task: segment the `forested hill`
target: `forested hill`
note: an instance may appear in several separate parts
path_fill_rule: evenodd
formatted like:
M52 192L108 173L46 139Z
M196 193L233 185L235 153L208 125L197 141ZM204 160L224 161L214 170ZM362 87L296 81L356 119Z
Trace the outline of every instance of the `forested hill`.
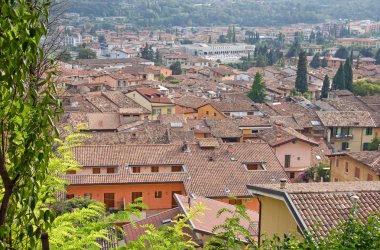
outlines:
M297 23L314 23L324 21L330 19L365 19L380 20L380 0L146 0L145 0L69 0L68 12L75 12L85 16L125 16L129 18L130 22L136 26L163 26L167 27L176 26L194 26L227 25L234 24L242 26L258 26L285 25Z

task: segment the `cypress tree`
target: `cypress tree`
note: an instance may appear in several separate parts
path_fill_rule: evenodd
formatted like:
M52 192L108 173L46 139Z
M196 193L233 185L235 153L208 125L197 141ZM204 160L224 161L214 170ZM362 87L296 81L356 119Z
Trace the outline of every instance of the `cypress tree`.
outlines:
M257 72L254 79L252 87L249 93L248 92L248 97L253 101L257 103L262 103L265 101L266 93L266 89L265 82L261 73Z
M308 91L307 74L307 65L306 52L304 51L302 51L299 56L297 71L297 75L295 85L296 90L301 93L304 93Z
M320 54L318 53L316 53L313 58L311 62L310 63L310 67L317 69L318 68L321 66L320 61Z
M332 86L334 90L337 89L345 89L345 77L343 64L341 64L336 74L333 79L333 86Z
M350 57L350 62L352 66L353 63L353 50L351 50Z
M345 63L344 65L345 85L345 89L352 91L353 79L353 74L352 65L349 58L347 58Z
M375 56L376 61L376 65L380 65L380 49L378 49Z
M328 97L328 93L330 86L330 80L328 76L326 74L324 79L322 88L320 98L323 99L321 98L326 98Z
M325 68L328 67L328 62L325 56L322 60L321 65L321 67Z

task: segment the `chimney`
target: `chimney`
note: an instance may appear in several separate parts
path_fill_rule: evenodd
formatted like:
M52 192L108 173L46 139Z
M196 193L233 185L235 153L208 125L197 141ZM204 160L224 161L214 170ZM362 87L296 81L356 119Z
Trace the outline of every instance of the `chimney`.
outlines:
M188 143L185 141L184 142L182 147L182 151L185 153L190 153L191 151L191 150Z
M286 184L287 180L285 179L280 179L280 189L285 189L286 188Z

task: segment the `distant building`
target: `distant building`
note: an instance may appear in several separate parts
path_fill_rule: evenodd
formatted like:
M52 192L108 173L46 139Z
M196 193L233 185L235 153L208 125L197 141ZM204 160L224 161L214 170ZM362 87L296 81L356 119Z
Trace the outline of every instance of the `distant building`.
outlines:
M380 151L365 151L363 152L349 152L337 153L329 155L330 161L331 162L330 167L330 180L335 182L342 181L380 181Z
M242 57L248 57L248 55L254 56L255 45L251 45L240 43L236 43L234 44L200 44L182 45L182 50L187 54L192 56L196 56L215 61L219 60L222 62L231 62L239 60Z
M351 47L370 48L380 48L380 41L379 39L369 38L338 38L340 39L336 39L336 45L347 47Z

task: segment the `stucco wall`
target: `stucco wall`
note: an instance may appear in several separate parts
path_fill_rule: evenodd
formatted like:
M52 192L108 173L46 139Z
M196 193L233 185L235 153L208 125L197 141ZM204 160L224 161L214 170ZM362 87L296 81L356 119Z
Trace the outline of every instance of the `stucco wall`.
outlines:
M297 231L297 224L294 219L287 207L284 201L275 199L270 197L260 196L259 198L261 202L261 228L260 232L262 236L261 239L262 240L266 238L272 238L275 234L282 237L284 233L291 233L300 236L300 235Z
M182 183L164 183L162 184L137 184L115 185L107 185L75 186L71 185L67 187L67 193L72 194L83 197L85 193L89 193L92 195L92 199L96 200L100 202L104 202L104 193L115 193L115 207L119 208L122 206L124 198L126 203L127 204L132 202L132 192L142 192L143 198L143 203L147 205L149 209L172 209L172 191L180 191L185 195L185 191ZM162 198L155 198L155 191L162 191Z
M375 181L379 181L380 179L378 175L367 166L361 163L346 156L338 156L330 158L331 166L331 176L330 180L333 181L346 181L367 181L368 175L369 174L373 176L373 180ZM356 167L360 168L360 178L356 178L355 175L355 169ZM348 172L346 172L346 162L348 165ZM337 163L338 159L339 161L338 167L337 168Z
M282 165L283 166L285 166L285 155L291 155L290 166L290 168L306 168L311 166L311 154L312 146L309 144L298 140L293 143L294 142L291 142L275 147L275 152L276 156Z

